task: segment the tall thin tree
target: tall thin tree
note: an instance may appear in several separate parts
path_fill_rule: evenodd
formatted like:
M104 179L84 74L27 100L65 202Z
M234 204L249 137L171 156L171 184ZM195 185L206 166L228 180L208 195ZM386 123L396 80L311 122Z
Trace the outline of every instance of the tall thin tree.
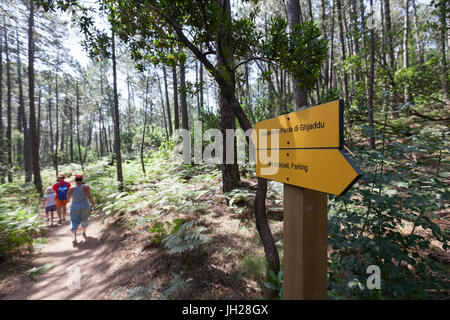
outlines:
M4 172L3 173L4 163L4 144L3 129L4 131L3 124L3 45L1 36L1 32L0 34L0 183L4 183L5 179Z
M345 69L346 52L345 45L344 31L343 18L343 12L344 8L342 4L342 0L336 0L337 11L338 15L339 33L340 45L341 49L342 69L343 87L345 103L348 104L349 102L348 81L347 77L347 73Z
M161 107L163 118L164 126L165 130L166 140L170 139L169 138L168 128L166 118L165 111L165 107L163 95L161 81L159 75L157 78L160 95Z
M166 67L164 63L162 66L164 79L165 93L166 102L167 116L167 122L169 131L169 135L172 136L173 132L172 122L171 115L170 105L168 89L168 85Z
M56 62L55 79L55 116L56 122L55 120L56 126L55 138L54 153L54 165L56 173L56 176L59 176L58 167L58 152L59 132L59 98L58 77L58 67L59 61Z
M36 123L34 95L35 88L34 69L34 55L35 51L34 34L34 2L31 0L29 0L28 39L28 69L29 95L28 93L29 98L30 128L31 150L32 156L33 176L33 179L36 189L42 197L42 182L40 173L39 152L39 148L38 137L36 127ZM40 93L39 96L40 99Z
M420 35L420 32L418 22L417 8L416 1L418 0L412 0L413 16L413 20L414 36L415 42L414 40L415 51L417 52L419 65L422 66L424 63L424 54L423 41Z
M447 38L447 24L448 14L450 10L450 6L448 1L444 0L440 0L437 4L438 8L439 18L439 46L440 56L441 78L441 83L443 98L444 103L448 106L450 106L449 88L448 77L448 61L446 56Z
M73 138L73 110L72 103L69 103L68 107L69 121L69 148L70 162L73 163L74 161L74 157Z
M143 101L144 105L144 112L143 131L141 141L140 154L141 164L144 175L146 174L144 160L144 155L145 135L147 123L147 112L148 98L148 94L149 78L150 77L146 76L145 81L146 87L145 92L145 96Z
M409 67L409 53L408 49L409 27L409 0L404 0L404 6L405 14L404 12L403 39L402 43L403 59L403 68L406 69ZM409 102L410 98L407 86L405 86L404 95L404 103Z
M375 41L374 28L370 28L370 65L369 70L368 93L368 104L369 130L370 148L375 151L374 122L373 111L374 89L374 76L375 54ZM370 0L370 8L373 8L373 0Z
M177 69L175 64L173 67L172 65L173 85L173 89L174 117L174 126L175 130L179 129L180 128L179 117L179 113L178 94L178 90Z
M84 172L83 160L82 156L81 147L80 128L80 118L79 120L80 114L80 101L79 84L77 80L76 85L76 115L77 139L78 151L78 155L81 167L83 172Z
M395 88L394 81L395 66L394 53L393 33L391 23L390 0L384 0L384 11L385 27L387 50L388 61L389 71L388 69L389 75L389 84L390 84L389 88L390 90L389 101L392 111L392 118L398 118L398 114L396 106Z
M22 68L20 56L20 45L18 32L16 29L17 54L17 71L18 75L19 97L19 108L18 110L20 123L24 138L23 143L23 149L18 151L23 154L24 165L25 173L25 182L31 182L32 178L31 161L30 152L29 154L30 144L29 133L27 119L25 110L23 89L22 72Z
M7 27L5 21L4 27L5 47L6 63L7 85L7 127L6 131L7 149L7 176L8 182L13 182L12 169L12 117L12 104L11 106L12 93L11 75L10 68L11 70L9 55L8 40Z
M298 0L287 0L287 11L290 31L292 32L295 26L296 25L301 23L301 18L300 5ZM302 89L298 87L298 81L292 76L293 96L294 100L295 108L299 108L308 105L307 98L307 91Z
M123 180L122 165L121 150L120 127L120 119L119 106L118 95L117 80L116 53L115 36L115 32L113 29L111 38L112 40L111 47L112 45L112 53L113 75L113 84L114 106L114 134L116 163L117 175L118 187L119 191L123 191Z
M186 88L186 79L185 62L185 58L183 57L180 62L180 102L181 110L182 124L182 128L186 130L189 130L188 119L188 112Z

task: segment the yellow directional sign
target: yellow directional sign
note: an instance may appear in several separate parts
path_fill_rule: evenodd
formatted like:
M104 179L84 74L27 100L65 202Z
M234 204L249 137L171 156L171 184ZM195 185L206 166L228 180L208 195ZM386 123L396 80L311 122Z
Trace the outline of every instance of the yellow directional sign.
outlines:
M257 149L290 148L342 148L343 140L343 107L342 100L336 100L331 102L313 107L301 110L256 123L254 127L258 140Z
M260 177L323 192L336 195L342 195L360 176L358 169L352 165L345 153L338 149L294 149L290 150L257 150L256 175Z
M327 194L342 195L360 178L361 174L342 150L343 146L343 100L337 100L325 104L305 109L256 123L250 139L256 148L256 176L284 183L284 219L283 230L284 254L284 297L290 299L326 299L327 241ZM297 188L288 185L303 187Z
M341 99L331 102L256 123L254 128L256 134L252 136L253 141L257 140L256 163L256 176L335 195L342 195L358 180L361 175L357 167L352 164L350 160L342 150L343 144L343 104Z

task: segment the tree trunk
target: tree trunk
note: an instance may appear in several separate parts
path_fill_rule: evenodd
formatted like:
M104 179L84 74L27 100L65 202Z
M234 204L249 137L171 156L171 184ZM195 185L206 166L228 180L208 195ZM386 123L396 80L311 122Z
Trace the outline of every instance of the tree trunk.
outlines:
M187 96L186 90L185 69L185 61L183 58L180 64L180 102L181 110L182 124L182 128L186 130L189 130L188 117Z
M327 40L327 34L326 29L327 31L326 16L326 7L325 0L321 0L321 9L322 27L322 31L324 39ZM328 72L328 59L323 65L324 71L323 69L324 81L324 86L323 84L322 94L324 88L328 88L329 75ZM333 40L331 37L330 39L331 43Z
M92 141L92 136L93 128L95 120L95 116L90 120L88 130L87 142L85 147L83 159L83 162L86 163L87 153L87 152L91 145Z
M97 160L99 157L99 137L98 132L95 132L95 151L97 156Z
M99 113L99 124L98 122L99 128L99 133L100 138L99 149L99 153L100 157L103 157L104 155L104 147L102 139L102 121L103 119L101 105L99 104L97 104L98 109Z
M76 85L76 119L77 135L78 155L81 167L83 172L84 172L83 160L82 155L81 148L80 133L80 129L79 114L80 116L79 107L79 98L80 100L79 93L79 85L77 80Z
M409 67L408 48L409 25L409 0L404 0L404 7L405 11L404 18L403 43L402 41L403 53L403 68L405 69ZM408 91L407 85L405 85L404 96L404 103L407 103L410 99L410 97Z
M101 116L100 114L101 122L101 127L99 128L100 132L99 137L99 142L100 146L103 151L101 152L103 157L103 152L106 150L107 155L110 151L108 141L108 137L106 129L105 121L105 117L107 122L107 116L106 118L107 113L105 111L105 116L104 118L102 112L104 109L104 99L103 78L103 62L101 62L100 67L100 78L101 100L99 108L100 108ZM103 141L102 139L102 135L104 139Z
M374 36L375 38L373 27L370 30L370 65L369 72L368 95L368 110L370 138L370 148L375 151L375 139L373 111L373 101L374 87L373 89L374 83L374 68L375 60L374 53L375 49ZM370 7L373 8L373 0L370 0Z
M30 135L31 143L31 152L33 171L33 178L35 186L41 197L42 195L42 182L40 173L39 154L39 145L38 138L40 133L37 134L36 125L36 121L34 99L35 80L34 77L34 54L35 50L34 39L34 2L30 0L29 3L29 15L28 38L28 69L29 95L28 93L29 99ZM39 102L40 100L40 93L39 95ZM39 121L38 124L39 127Z
M39 85L38 102L38 112L36 128L37 132L37 143L39 147L40 145L41 136L40 138L41 129L41 97L42 95L41 88ZM30 119L30 131L31 129L31 117Z
M347 56L350 57L353 55L353 43L350 32L349 31L347 20L346 7L344 1L345 0L341 0L341 4L342 12L341 10L343 24L344 28L344 36L346 41L345 42ZM353 74L351 71L351 79L353 79Z
M180 128L179 119L179 113L178 94L178 85L176 65L172 67L173 81L173 89L174 113L174 126L175 130L179 129Z
M362 56L364 60L364 66L365 66L363 74L365 87L367 88L369 86L368 83L368 69L370 68L368 64L366 50L367 47L366 22L364 3L364 0L359 0L360 6L361 31L362 40L363 48L362 52ZM373 10L373 5L370 10L374 11Z
M149 79L150 78L146 77L146 87L144 103L144 117L143 130L141 142L140 155L141 162L142 168L144 175L146 174L144 162L144 153L145 135L147 122L147 118L148 90Z
M357 13L356 0L351 0L350 3L350 7L351 27L353 39L353 54L358 56L359 52L359 33ZM360 82L361 78L361 74L358 70L354 70L355 76L355 80Z
M25 109L23 93L22 72L21 62L20 55L20 49L18 33L16 30L17 50L17 68L18 74L19 96L19 117L21 121L22 132L24 136L23 147L19 152L23 153L24 164L25 174L25 182L31 182L32 178L32 169L30 153L30 144L29 133L26 114Z
M117 78L116 63L115 40L115 33L116 32L112 31L112 53L113 75L113 83L114 105L114 134L116 161L118 188L119 191L123 191L123 178L122 167L121 150L120 127L119 103L118 99Z
M307 1L309 14L310 21L313 21L313 14L312 5L312 1L310 0Z
M226 140L226 130L229 129L235 130L235 116L231 109L227 106L231 98L231 94L235 89L230 87L229 90L224 91L219 86L218 94L219 116L219 125L223 138L223 163L221 164L222 178L222 189L224 193L232 191L234 189L238 188L240 180L238 164L237 163L237 153L236 140L234 137L232 142L231 142ZM227 149L227 144L229 145L233 143L233 150L234 158L232 163L227 163L227 151L232 151Z
M173 132L172 122L171 115L170 105L168 89L167 77L166 68L164 64L163 64L162 68L163 68L164 81L165 91L166 102L167 114L167 122L169 131L169 135L172 136Z
M246 63L245 66L245 75L244 73L245 79L245 92L246 102L248 105L250 110L252 111L252 103L250 87L250 68L249 63ZM284 92L283 88L282 89Z
M209 91L208 80L209 79L205 78L206 95L206 107L208 112L210 111L209 106Z
M61 114L61 138L60 151L63 152L64 152L65 139L65 130L66 132L65 123L65 116L67 113L67 109L68 99L67 96L64 100L63 112ZM62 163L64 163L65 160L62 157L61 162ZM63 157L63 156L64 155L60 156Z
M111 137L111 126L112 125L108 124L108 141L109 149L111 152L112 153L114 152L113 139Z
M55 171L56 169L55 161L54 156L54 143L53 124L52 114L51 95L51 75L50 77L48 87L48 114L48 118L50 133L50 152L52 156L52 160Z
M440 33L439 45L440 53L440 59L441 75L442 79L441 83L444 103L448 106L450 105L449 93L448 74L447 62L446 53L447 31L447 14L449 10L448 5L448 1L441 0L438 4L439 8L438 9L439 13Z
M328 62L328 79L329 83L328 90L330 90L333 86L333 73L334 53L334 29L335 11L335 7L333 4L332 9L331 21L330 32L330 41L331 43L330 48L330 52Z
M161 83L159 75L158 77L158 83L160 94L161 104L161 108L163 116L164 125L166 137L166 140L170 139L169 138L169 136L167 124L165 113L165 107L163 95Z
M336 0L337 11L338 13L339 33L341 52L342 63L343 85L344 96L345 100L345 104L348 104L349 102L348 86L347 73L344 68L346 57L345 45L344 34L343 20L342 15L343 9L341 0Z
M221 71L225 79L227 79L227 89L219 85L218 92L219 120L219 125L223 140L223 150L222 152L223 158L221 166L222 174L222 188L223 192L229 192L238 187L240 181L239 170L237 162L236 145L236 138L231 142L226 139L227 135L226 133L227 129L235 130L235 116L232 110L229 106L230 101L236 97L235 80L235 75L229 70L233 70L233 56L232 54L230 36L226 29L225 23L223 24L218 32L216 47L216 69ZM223 12L227 15L225 19L231 22L231 11L230 0L223 0L222 3ZM233 149L233 157L232 161L227 161L227 150L227 145L232 145Z
M129 73L127 68L127 75L126 79L127 83L127 111L125 121L126 119L126 129L128 133L130 132L130 128L131 126L130 122L131 118L131 101L130 82L130 78Z
M298 15L299 23L304 23L305 19L304 20L302 9L299 3ZM289 14L289 7L288 8L288 16ZM297 1L300 2L300 0ZM289 6L289 4L287 5Z
M59 175L58 168L58 154L59 124L59 104L58 75L58 71L56 68L55 75L55 109L56 129L55 137L54 156L54 163L56 174L57 177ZM57 62L58 66L59 62Z
M268 265L268 270L273 270L277 275L280 268L280 263L278 251L275 244L270 228L266 215L266 208L267 180L263 178L257 177L258 184L257 191L254 203L255 217L255 221L258 232L262 241L264 245L264 249L266 258ZM268 298L272 297L275 294L265 287L265 297Z
M199 118L201 114L200 107L200 98L198 90L196 93L197 111L197 115ZM195 70L196 74L195 83L198 87L199 81L199 74L198 65L198 61L196 58L195 63Z
M390 0L384 0L384 7L385 29L387 42L388 54L388 59L390 78L390 95L389 99L391 108L393 112L392 115L393 118L398 118L398 114L396 108L395 89L393 81L393 77L395 70L394 52L393 43L393 38L391 26L390 2Z
M12 171L12 136L11 138L12 130L12 123L11 114L12 110L11 101L11 94L12 96L11 89L12 91L11 85L10 62L9 58L8 41L8 37L6 29L6 22L5 25L4 33L5 41L5 48L6 62L7 84L7 128L6 132L7 148L7 176L8 182L13 182Z
M4 167L5 166L4 159L4 155L3 128L3 44L0 37L0 183L4 184L5 180Z
M424 63L424 52L423 43L420 37L419 31L418 20L417 15L416 0L412 0L413 12L413 25L414 29L415 47L418 57L418 62L421 67Z
M21 73L19 68L17 68L17 80L19 92L18 103L17 116L16 127L19 132L24 136L23 125L23 120L22 122L24 112L23 107L23 93L21 77ZM17 137L15 146L16 152L16 157L15 161L17 167L24 164L23 160L24 156L23 151L24 150L22 137ZM20 50L18 52L19 47L18 33L16 28L16 53L19 52L16 56L17 61L20 61ZM16 67L18 67L18 63L16 63ZM13 158L14 160L14 153Z
M294 26L301 23L300 16L301 16L300 9L299 0L287 0L287 7L289 26L292 33ZM307 97L307 90L304 90L298 87L298 81L292 76L293 95L295 107L296 109L301 107L308 106Z
M203 65L204 64L200 63L199 73L200 85L200 99L199 116L204 109L204 91L203 74Z
M74 162L74 158L73 139L73 111L72 104L70 103L68 108L69 118L69 147L70 159L70 163L72 163Z

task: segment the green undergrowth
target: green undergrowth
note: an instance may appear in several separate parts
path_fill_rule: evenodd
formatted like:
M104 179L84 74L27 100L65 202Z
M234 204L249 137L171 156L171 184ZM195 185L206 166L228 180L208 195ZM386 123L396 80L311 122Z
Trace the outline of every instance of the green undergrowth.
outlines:
M441 298L435 293L449 292L448 265L435 257L448 253L450 231L440 223L449 209L449 143L445 128L433 126L422 129L391 120L389 128L377 127L377 150L370 150L366 144L367 128L361 126L361 134L347 140L354 160L364 175L344 197L328 196L328 243L330 248L328 282L328 294L330 299L356 299ZM201 216L219 203L225 203L234 213L232 218L244 216L252 204L255 194L247 189L238 189L225 194L221 193L220 167L208 164L190 165L172 158L174 142L168 141L145 158L145 175L138 159L130 156L123 163L124 180L123 191L118 191L115 164L105 158L85 165L84 171L78 164L61 165L59 170L72 177L80 172L91 187L98 209L110 217L120 217L121 227L132 229L151 238L152 246L166 250L169 255L185 256L203 248L210 248L216 237L209 222ZM41 242L44 224L38 214L40 201L31 184L17 182L0 185L0 233L0 258L23 248L31 248ZM261 244L257 242L262 252L248 252L243 248L238 253L231 247L217 249L224 258L237 260L236 272L230 276L233 281L241 281L243 277L263 280L266 287L279 292L282 287L282 273L264 275L266 266ZM191 283L190 278L178 276L172 285L156 292L152 285L126 289L128 299L163 299L173 297L174 292L188 288ZM268 182L268 205L280 209L282 205L283 184ZM374 265L380 268L381 288L372 290L367 287L368 267ZM44 187L54 184L55 171L50 168L42 170ZM241 226L258 240L257 229L246 220ZM387 130L407 130L408 135L400 137ZM245 165L247 178L253 178L251 166Z
M44 234L44 223L38 214L39 210L39 199L35 192L34 185L21 183L13 182L14 183L0 184L0 191L0 261L13 254L19 253L24 248L29 251L33 251L33 245L38 237Z
M421 299L440 298L439 292L447 296L450 291L450 279L448 275L448 266L439 261L432 252L437 252L439 256L448 255L450 230L440 223L445 220L445 212L449 211L450 190L448 185L449 177L448 171L449 161L449 140L444 127L438 125L421 129L408 124L392 121L389 125L408 127L408 136L394 135L386 132L384 138L381 126L377 132L378 150L370 150L360 142L349 145L354 154L353 158L364 175L348 193L341 197L330 196L329 207L328 239L332 250L328 263L330 269L328 286L330 298L341 299ZM370 275L367 268L372 265L380 267L381 289L368 289L367 280Z

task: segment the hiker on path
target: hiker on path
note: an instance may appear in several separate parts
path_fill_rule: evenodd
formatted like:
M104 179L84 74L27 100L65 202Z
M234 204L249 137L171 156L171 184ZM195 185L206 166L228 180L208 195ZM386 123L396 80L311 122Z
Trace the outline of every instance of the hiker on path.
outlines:
M91 194L90 186L83 184L83 175L75 175L75 181L76 185L70 188L68 194L68 199L73 201L72 202L70 209L71 230L73 235L72 243L74 247L77 245L77 240L76 236L77 230L80 224L82 228L82 234L85 240L86 238L87 240L86 231L88 224L88 218L90 214L91 210L95 210L95 205L94 200ZM88 205L91 204L92 208Z
M52 188L51 186L50 186L46 188L43 202L41 206L41 207L45 208L47 223L49 222L49 212L51 216L51 226L53 226L54 214L54 213L57 209L56 206L55 197L56 199L56 194Z
M57 212L59 219L59 223L61 223L65 221L66 211L67 211L66 207L67 205L68 199L67 195L71 185L70 183L65 181L65 176L66 175L62 174L58 176L58 182L53 185L53 189L56 193L56 197L55 202L56 202Z

